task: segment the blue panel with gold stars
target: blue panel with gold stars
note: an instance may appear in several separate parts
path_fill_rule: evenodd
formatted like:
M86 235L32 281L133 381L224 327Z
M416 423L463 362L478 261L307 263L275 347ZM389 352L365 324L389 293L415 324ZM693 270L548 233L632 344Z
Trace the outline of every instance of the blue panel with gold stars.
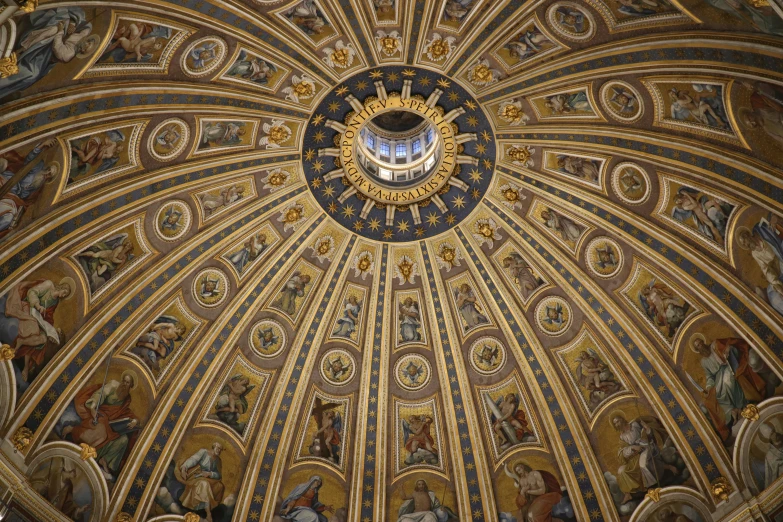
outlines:
M466 218L481 200L490 184L494 170L496 153L494 135L486 115L471 95L453 80L431 71L412 67L390 66L373 69L357 74L336 87L321 101L310 120L305 134L302 159L304 171L311 191L319 203L328 214L346 228L369 239L390 242L403 242L432 237L448 230ZM457 116L450 121L458 142L457 163L450 180L430 196L414 204L397 201L392 217L387 207L391 204L379 200L368 203L367 193L356 189L350 176L338 174L343 167L339 152L345 125L356 113L355 109L366 105L386 95L390 98L405 94L404 81L410 79L410 93L404 99L415 99L424 104L425 100L443 116ZM383 89L376 84L381 81Z

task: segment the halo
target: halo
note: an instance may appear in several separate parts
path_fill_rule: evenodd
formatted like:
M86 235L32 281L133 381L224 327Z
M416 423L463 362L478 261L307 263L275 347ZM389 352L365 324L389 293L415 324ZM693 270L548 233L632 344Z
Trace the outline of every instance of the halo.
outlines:
M619 417L628 422L627 419L625 412L619 409L616 409L611 412L609 416L610 423L615 417Z
M64 284L68 284L71 290L68 296L63 299L65 301L70 300L74 295L77 289L76 284L73 278L66 276L61 279L59 283L60 285Z
M88 42L86 41L94 42L93 48L90 52L86 53L77 53L76 56L77 58L82 59L86 58L90 56L96 52L101 43L101 39L100 36L94 34L89 36L82 40L82 42Z
M132 370L129 369L122 372L121 378L123 378L127 375L131 377L133 381L133 384L130 389L131 391L137 388L138 384L138 377L136 373Z
M690 338L688 343L690 348L693 352L698 354L700 352L697 352L693 344L695 339L700 339L706 344L708 344L706 339L704 335L700 333L694 333Z
M737 120L739 121L743 128L751 128L746 122L746 116L754 113L748 107L743 107L739 109L737 116Z
M746 231L752 236L752 231L746 226L740 226L735 229L735 237L737 237L737 243L740 248L747 251L751 249L750 248L746 246L743 245L741 241L739 241L739 237L741 232Z
M57 161L51 161L53 162L49 163L49 166L53 166L56 167L55 170L56 174L57 173L61 172L61 164Z

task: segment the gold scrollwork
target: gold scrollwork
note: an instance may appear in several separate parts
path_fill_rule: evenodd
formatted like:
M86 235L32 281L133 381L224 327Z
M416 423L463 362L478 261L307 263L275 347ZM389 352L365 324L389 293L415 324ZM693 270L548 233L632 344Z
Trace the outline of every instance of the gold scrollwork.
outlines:
M22 426L16 431L12 437L11 441L14 447L17 451L22 452L26 450L29 446L31 442L33 436L33 432L29 428Z
M750 421L757 421L759 418L759 409L753 404L747 404L741 411L742 417Z
M133 522L133 519L130 514L124 512L120 512L116 517L115 521L118 522Z
M661 488L652 488L647 491L645 498L649 498L650 499L654 502L660 502Z
M0 78L6 78L14 75L18 73L19 71L17 63L17 57L15 53L12 53L7 57L0 58Z
M19 11L20 10L28 14L34 11L38 6L38 0L27 0L24 4L19 7Z
M184 522L200 522L201 519L200 516L195 513L191 512L189 512L184 515L183 521L184 519Z
M86 460L97 457L97 450L93 447L85 443L80 444L81 449L81 453L80 455L82 460Z
M4 344L0 344L0 360L12 360L15 356L15 351L10 345Z
M727 501L732 491L732 488L728 481L725 477L721 476L711 482L711 492L714 499L718 503Z

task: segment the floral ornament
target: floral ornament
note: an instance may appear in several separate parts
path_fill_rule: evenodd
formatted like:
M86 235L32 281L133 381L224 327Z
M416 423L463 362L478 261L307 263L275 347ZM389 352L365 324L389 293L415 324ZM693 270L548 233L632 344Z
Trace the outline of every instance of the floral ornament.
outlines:
M439 33L433 33L431 39L425 40L425 45L422 53L430 60L438 62L449 58L455 49L456 38L452 36L448 36L444 39Z
M306 219L304 207L301 203L292 203L282 210L278 219L279 222L284 224L284 232L288 232L290 230L296 230Z
M282 144L288 141L292 136L292 130L287 126L285 121L281 119L272 119L272 123L264 123L261 130L268 135L261 138L259 145L264 146L268 149L280 148Z
M436 260L439 268L444 269L448 272L450 272L451 268L457 266L461 266L460 260L463 259L460 249L446 242L439 244L437 255L436 253Z
M322 49L326 56L323 59L326 64L330 67L344 69L350 66L353 62L356 54L356 50L351 43L344 44L342 40L338 40L335 44L334 50L329 47Z
M388 56L392 56L398 52L402 47L402 39L397 30L387 34L386 31L378 30L375 39L378 52Z
M262 189L269 189L271 194L284 188L291 176L290 173L281 168L271 170L267 171L267 176L261 179L264 184Z
M523 192L522 187L510 181L499 187L499 191L502 197L500 200L501 204L512 210L518 208L522 208L522 201L528 197Z
M354 271L354 277L361 277L364 281L368 274L370 274L374 268L374 260L371 252L367 251L364 251L354 257L353 262L351 267Z
M414 261L407 255L402 255L394 266L394 277L397 277L400 285L407 283L415 283L416 276L420 275L419 270L418 263Z
M491 250L494 246L494 242L503 238L499 233L500 229L495 221L491 218L479 218L474 224L472 235L482 246L486 242Z
M325 261L332 261L335 250L335 241L333 237L329 235L326 235L316 240L310 247L314 255L321 264Z
M314 81L308 75L303 73L301 77L294 75L292 77L292 85L282 89L282 93L286 95L286 100L296 103L300 103L300 100L304 100L312 98L314 96L316 88Z
M498 108L497 114L500 119L511 126L525 125L530 119L523 110L522 102L518 99L508 100L501 102Z
M467 72L468 81L472 84L481 87L497 83L501 75L500 71L496 69L491 69L489 60L483 59L479 59Z
M525 145L515 145L509 147L506 151L506 156L512 159L512 164L519 166L530 168L534 167L534 161L531 154L535 153L535 148Z

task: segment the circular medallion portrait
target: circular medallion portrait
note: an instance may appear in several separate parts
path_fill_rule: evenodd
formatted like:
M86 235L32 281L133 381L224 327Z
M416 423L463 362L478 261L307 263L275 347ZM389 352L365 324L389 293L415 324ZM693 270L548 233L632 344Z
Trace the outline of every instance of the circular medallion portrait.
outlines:
M228 278L221 270L213 268L208 268L198 273L193 282L192 292L198 302L203 306L208 308L217 306L223 302L226 298L230 288Z
M285 330L278 322L271 320L263 320L256 323L251 329L249 335L249 343L254 352L260 356L266 358L271 358L276 356L286 347L286 335Z
M609 278L618 274L622 267L623 263L623 255L618 243L612 239L607 237L596 237L587 244L586 251L586 263L590 272L601 278Z
M567 39L575 41L585 41L590 39L594 36L596 24L591 14L581 6L572 2L556 2L547 10L547 18L552 28L559 34Z
M227 53L227 45L225 41L220 38L213 36L209 36L198 40L189 46L182 55L181 66L186 75L196 78L206 76L218 68L224 60Z
M563 298L556 296L552 296L544 299L538 304L535 310L535 316L537 325L541 331L548 335L555 336L563 334L571 324L572 314L570 306Z
M334 349L329 351L323 356L320 366L320 374L325 381L333 385L338 386L344 385L352 380L356 372L356 362L353 356L347 351L340 349Z
M640 95L632 86L625 82L619 81L611 81L604 84L601 88L599 97L604 108L614 119L626 123L632 123L637 121L642 117L644 110L643 101Z
M157 160L162 161L169 161L179 156L186 147L189 141L190 133L189 126L183 120L176 118L172 118L164 121L157 125L150 135L148 141L148 150L151 156Z
M472 367L479 373L485 375L490 375L495 373L504 365L506 358L506 351L501 341L493 337L484 337L474 342L470 349L470 362Z
M626 203L633 205L637 205L646 201L650 194L651 187L649 178L644 169L635 163L627 162L616 164L611 175L611 182L613 190L619 199Z
M188 204L180 200L171 200L159 208L155 215L155 233L162 239L166 241L176 241L186 234L190 227L192 220L192 214Z
M422 356L415 354L409 354L400 358L395 365L394 373L395 379L399 386L406 390L411 391L419 390L426 386L429 382L431 377L431 368L429 362Z

